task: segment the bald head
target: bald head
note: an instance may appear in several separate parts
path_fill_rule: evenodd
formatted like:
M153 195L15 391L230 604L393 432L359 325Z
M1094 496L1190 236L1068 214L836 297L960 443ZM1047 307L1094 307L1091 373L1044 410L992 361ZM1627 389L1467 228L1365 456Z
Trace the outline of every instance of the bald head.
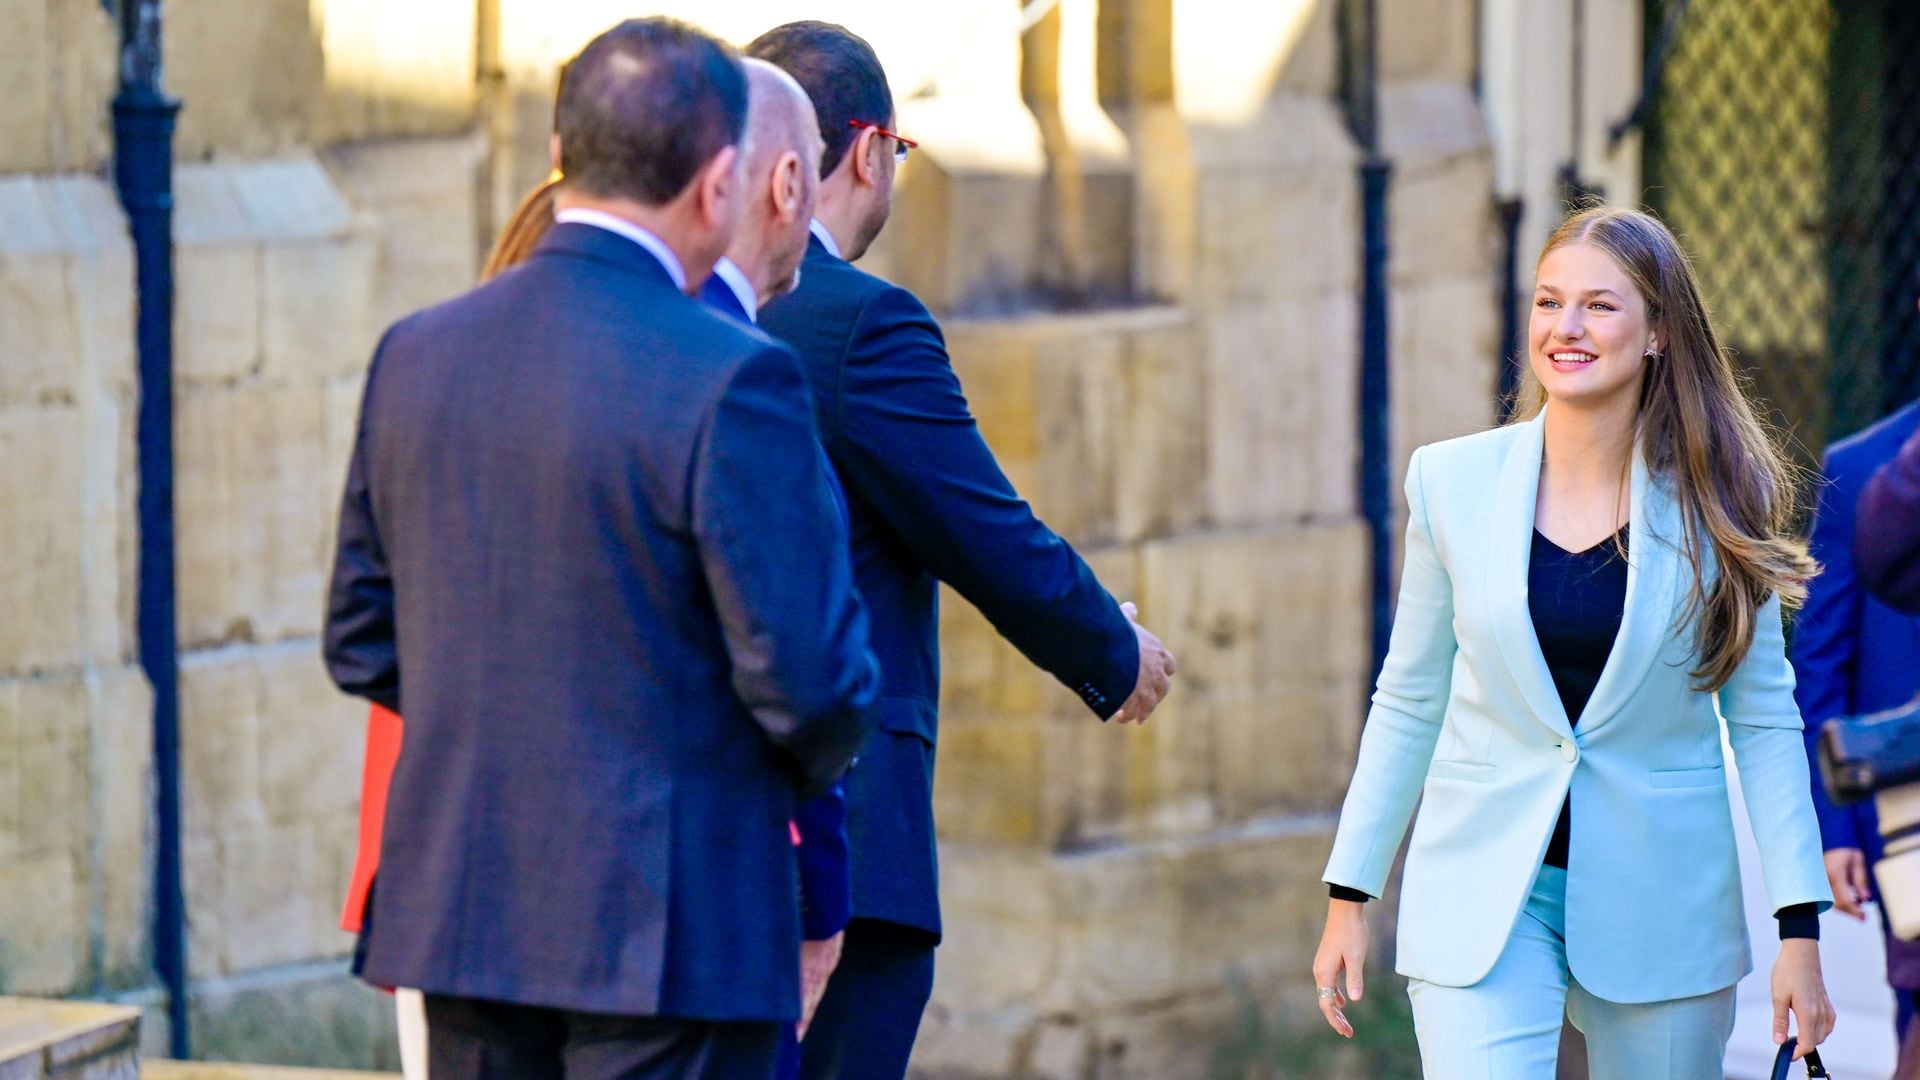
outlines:
M748 117L742 144L750 177L770 168L781 153L792 152L817 165L822 148L814 109L808 95L794 78L773 64L758 59L744 59L743 63L748 89Z
M819 183L819 170L823 145L813 104L798 82L779 67L762 60L743 61L748 91L748 116L742 144L747 201L743 220L726 255L746 273L763 302L792 288L805 250Z

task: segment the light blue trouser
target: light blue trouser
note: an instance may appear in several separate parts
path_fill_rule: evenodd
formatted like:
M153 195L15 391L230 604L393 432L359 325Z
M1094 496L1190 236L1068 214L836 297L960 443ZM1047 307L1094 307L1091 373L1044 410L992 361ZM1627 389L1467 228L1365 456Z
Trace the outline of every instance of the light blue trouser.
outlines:
M1570 977L1564 942L1566 871L1544 866L1504 951L1488 976L1472 986L1454 989L1412 979L1409 991L1426 1080L1554 1080L1563 1016L1586 1036L1591 1080L1720 1080L1726 1044L1734 1027L1734 987L1698 997L1646 1004L1620 1004L1595 998Z

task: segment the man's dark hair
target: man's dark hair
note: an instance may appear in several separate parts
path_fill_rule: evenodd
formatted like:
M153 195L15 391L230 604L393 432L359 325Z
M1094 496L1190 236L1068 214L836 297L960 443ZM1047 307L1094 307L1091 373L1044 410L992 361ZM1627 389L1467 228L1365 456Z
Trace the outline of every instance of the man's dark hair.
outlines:
M717 153L740 140L748 109L746 79L735 50L686 23L666 18L629 19L599 35L563 67L555 108L555 130L561 142L561 168L568 186L600 199L622 197L657 206L673 200Z
M821 163L821 177L831 175L861 133L852 122L889 127L894 117L893 100L885 73L875 52L866 41L841 26L817 21L798 21L779 26L762 34L747 46L746 55L772 63L789 73L813 99L824 147Z

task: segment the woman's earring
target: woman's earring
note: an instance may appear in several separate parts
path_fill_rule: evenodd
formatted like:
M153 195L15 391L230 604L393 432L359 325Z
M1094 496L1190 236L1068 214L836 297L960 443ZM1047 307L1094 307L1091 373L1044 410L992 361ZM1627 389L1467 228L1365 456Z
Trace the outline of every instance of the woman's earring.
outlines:
M1660 358L1660 354L1654 349L1650 347L1643 354L1645 358L1652 360L1657 360Z

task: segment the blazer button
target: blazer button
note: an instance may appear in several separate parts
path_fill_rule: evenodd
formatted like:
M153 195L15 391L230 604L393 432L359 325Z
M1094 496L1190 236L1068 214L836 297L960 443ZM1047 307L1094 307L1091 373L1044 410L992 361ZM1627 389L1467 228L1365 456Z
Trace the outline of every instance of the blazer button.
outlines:
M1571 763L1576 762L1578 755L1578 750L1575 744L1569 741L1559 744L1559 748L1564 761Z

